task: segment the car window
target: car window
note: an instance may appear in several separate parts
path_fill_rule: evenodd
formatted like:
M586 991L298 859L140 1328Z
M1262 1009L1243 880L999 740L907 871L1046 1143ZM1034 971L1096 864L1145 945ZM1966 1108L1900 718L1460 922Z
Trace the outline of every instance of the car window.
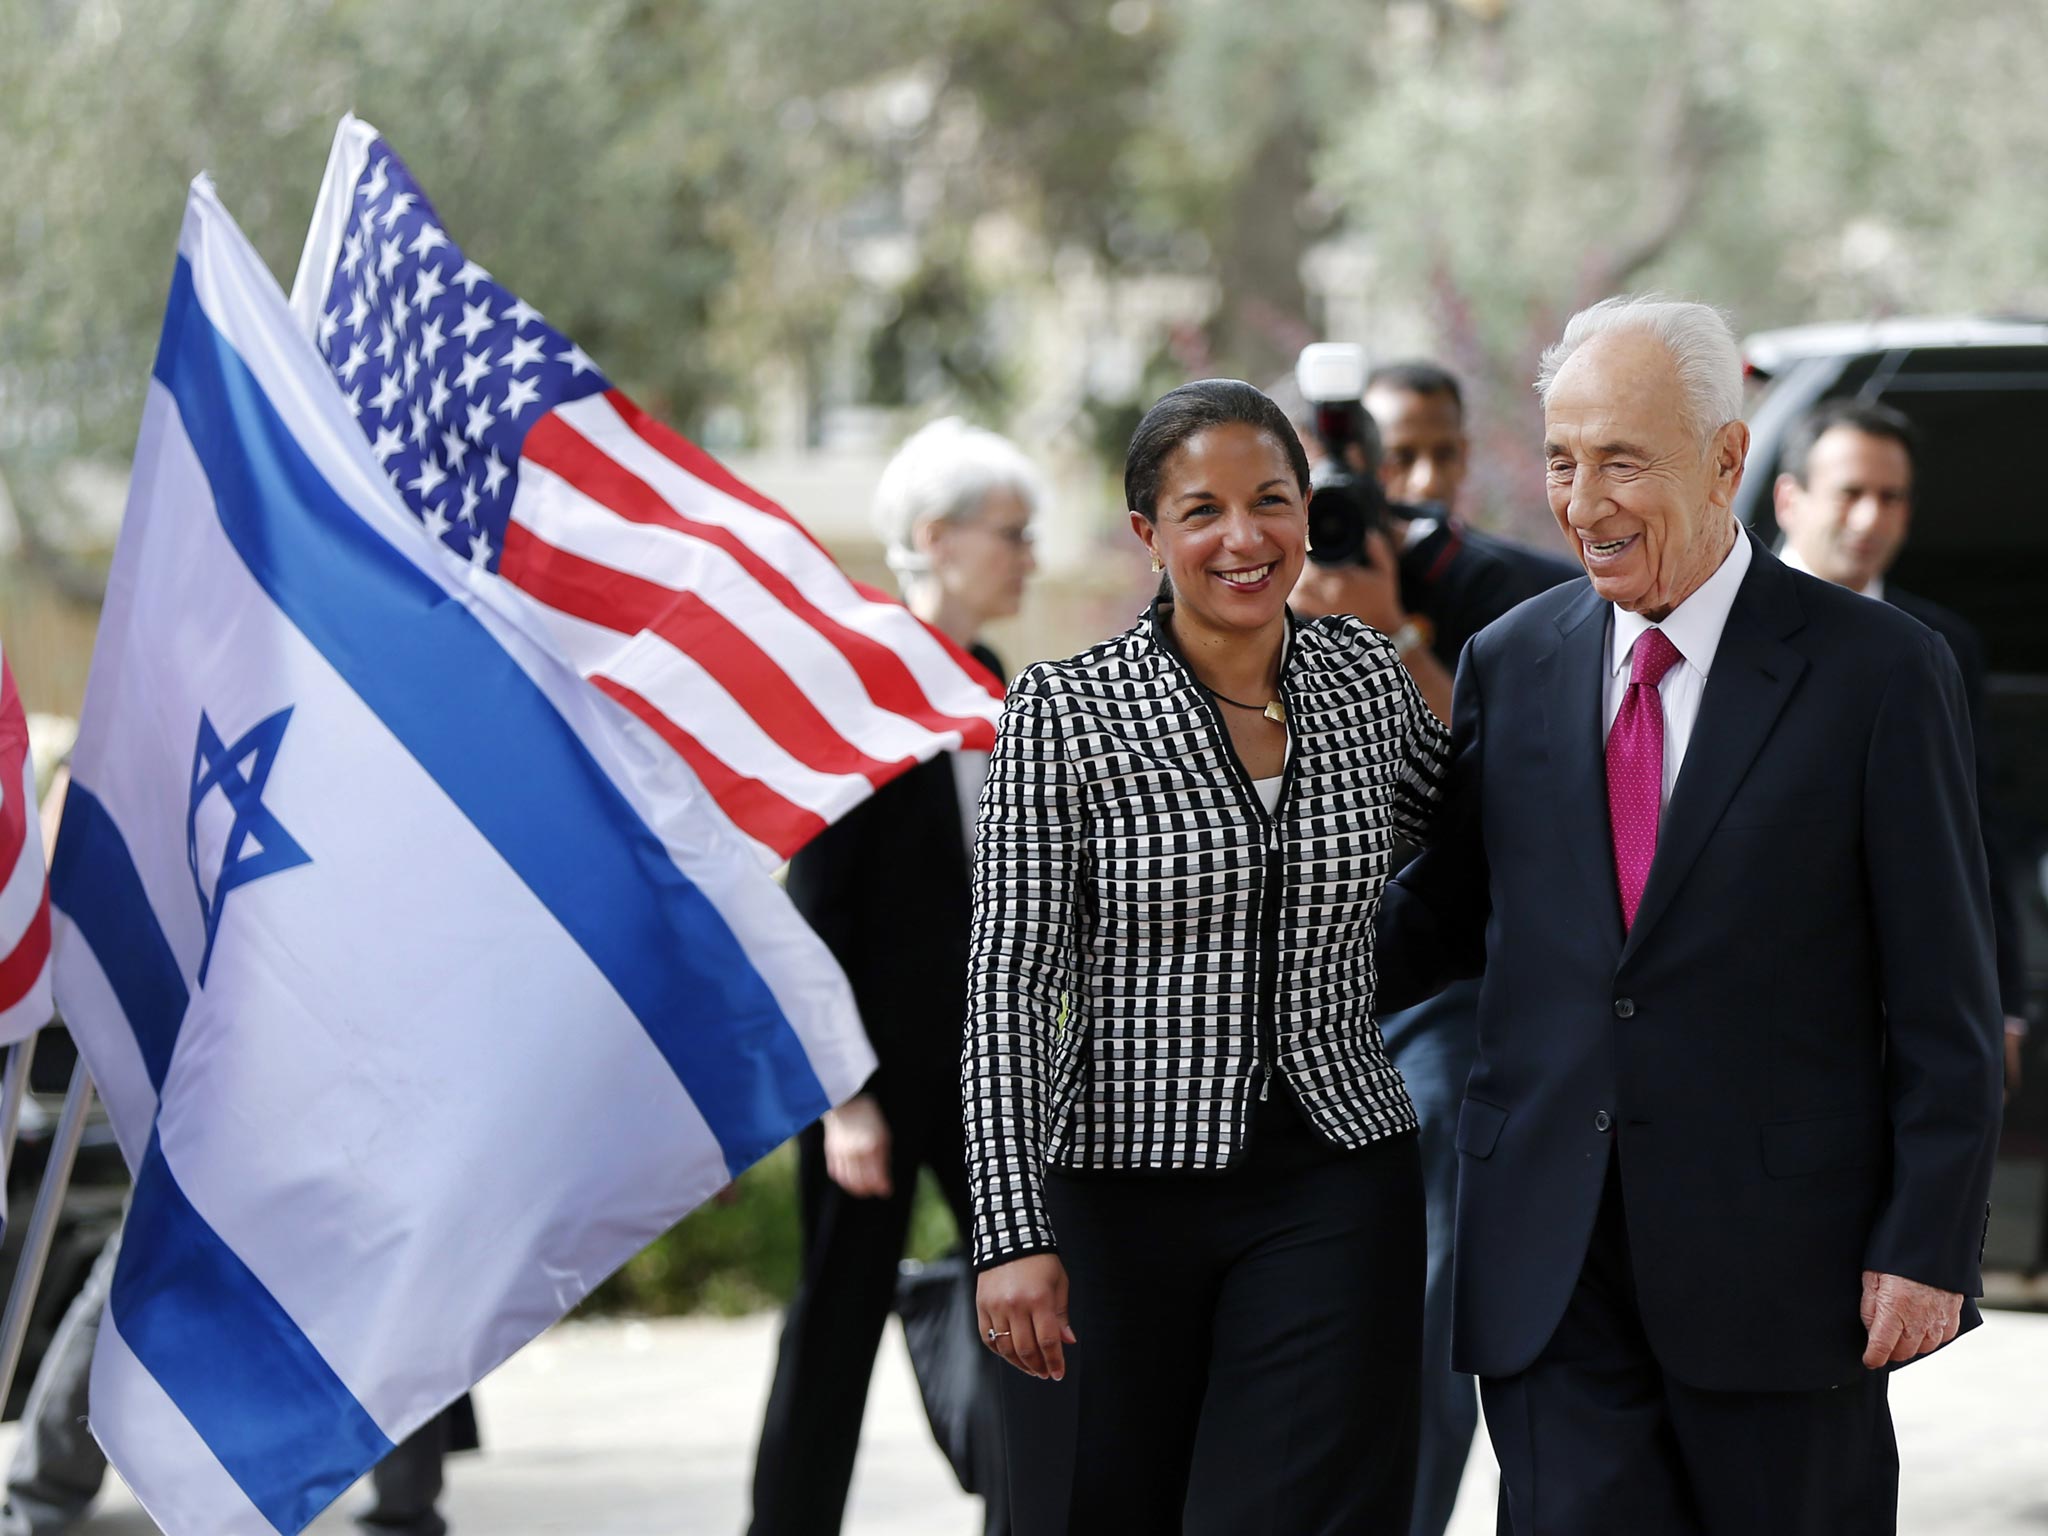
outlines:
M1993 670L2048 674L2048 626L2041 623L2044 581L2048 581L2048 485L2035 449L2048 425L2048 371L2035 389L1913 389L1902 375L1881 398L1912 417L1924 436L1916 474L1915 515L1911 534L1891 577L1902 586L1961 612L1981 629Z
M2035 448L2048 426L2048 347L1916 349L1854 359L1824 388L1820 398L1873 397L1908 414L1922 434L1912 532L1890 579L1904 588L1958 611L1980 629L1993 672L2048 675L2048 625L2040 621L2048 586L2048 481ZM1761 475L1760 490L1777 476L1779 443L1772 441L1753 453L1748 475ZM1767 494L1756 501L1755 527L1768 541L1777 537Z

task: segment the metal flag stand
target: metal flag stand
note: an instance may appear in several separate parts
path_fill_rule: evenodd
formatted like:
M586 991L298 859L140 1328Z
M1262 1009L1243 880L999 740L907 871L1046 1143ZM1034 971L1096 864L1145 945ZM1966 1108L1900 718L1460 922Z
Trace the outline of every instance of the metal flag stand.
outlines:
M4 1407L12 1391L36 1301L42 1285L96 1089L82 1053L77 1053L59 1120L53 1134L39 1190L19 1252L0 1325L0 1407ZM39 1030L6 1048L5 1080L0 1080L0 1176L11 1166L37 1045L43 1031ZM38 808L46 858L54 846L57 822L69 784L69 753L67 749ZM5 1216L6 1196L4 1178L0 1178L0 1218ZM60 1023L55 1012L45 1029Z
M0 1405L6 1401L18 1367L35 1301L39 1291L95 1091L82 1055L74 1065L61 1114L53 1136L37 1199L24 1237L0 1326ZM0 1167L12 1158L38 1036L34 1034L8 1048L4 1082L0 1087Z

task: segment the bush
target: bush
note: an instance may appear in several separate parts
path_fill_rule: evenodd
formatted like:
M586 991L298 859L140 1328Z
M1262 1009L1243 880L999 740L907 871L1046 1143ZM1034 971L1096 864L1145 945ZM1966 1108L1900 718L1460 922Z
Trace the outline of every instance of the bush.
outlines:
M731 1203L707 1203L658 1238L593 1293L581 1309L586 1312L668 1315L702 1312L729 1317L785 1304L795 1288L801 1264L795 1148L788 1143L742 1175ZM913 1211L907 1256L925 1260L937 1257L957 1245L956 1224L934 1180L922 1175Z

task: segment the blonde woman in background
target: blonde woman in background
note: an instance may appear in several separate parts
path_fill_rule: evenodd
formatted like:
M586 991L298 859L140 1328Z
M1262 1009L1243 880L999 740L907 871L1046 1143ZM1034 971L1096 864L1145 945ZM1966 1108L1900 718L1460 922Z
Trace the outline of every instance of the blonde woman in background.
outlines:
M875 1354L891 1304L920 1168L932 1170L964 1233L969 1223L959 1091L961 1032L965 1012L973 824L988 754L956 750L901 775L799 852L789 867L788 893L841 963L881 1065L862 1092L798 1138L804 1271L786 1317L755 1468L753 1536L824 1536L840 1529ZM986 624L1016 614L1034 566L1031 523L1043 497L1034 467L1008 440L950 417L925 427L904 444L879 481L872 510L908 607L1001 678L1000 663L977 639ZM1009 1529L1001 1494L990 1500L987 1531Z

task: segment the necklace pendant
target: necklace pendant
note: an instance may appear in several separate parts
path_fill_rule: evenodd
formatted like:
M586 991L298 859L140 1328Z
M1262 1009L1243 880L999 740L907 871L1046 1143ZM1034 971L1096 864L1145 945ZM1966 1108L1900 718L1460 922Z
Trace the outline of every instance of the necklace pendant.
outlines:
M1277 723L1286 723L1286 713L1284 702L1278 698L1274 698L1265 705L1263 712L1264 717Z

